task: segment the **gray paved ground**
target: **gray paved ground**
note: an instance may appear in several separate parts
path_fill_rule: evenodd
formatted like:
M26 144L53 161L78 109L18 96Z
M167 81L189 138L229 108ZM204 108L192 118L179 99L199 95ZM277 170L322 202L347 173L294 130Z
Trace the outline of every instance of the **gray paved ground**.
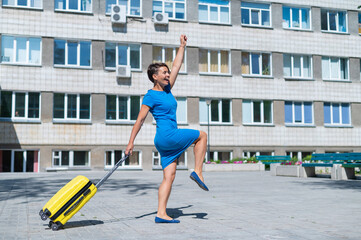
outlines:
M189 172L178 170L168 207L168 214L180 220L181 224L155 224L154 219L157 206L157 189L162 177L162 172L121 172L117 171L103 186L98 192L66 225L64 229L54 232L47 227L47 222L41 221L38 212L57 190L78 174L82 174L94 180L100 179L105 172L85 172L22 174L0 174L0 239L161 239L361 239L361 180L335 181L323 178L300 179L296 178L270 176L269 172L213 172L205 173L206 182L211 192L202 191L189 177Z

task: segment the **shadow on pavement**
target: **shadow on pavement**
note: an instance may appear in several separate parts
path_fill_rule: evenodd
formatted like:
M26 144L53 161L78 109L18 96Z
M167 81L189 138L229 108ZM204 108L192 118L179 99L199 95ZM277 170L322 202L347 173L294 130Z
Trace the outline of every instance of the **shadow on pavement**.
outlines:
M66 229L74 228L83 227L94 225L97 225L104 224L104 222L99 220L84 220L80 221L70 221L65 224L63 228Z
M17 199L25 199L25 195L29 202L35 201L39 201L39 197L48 200L59 190L73 178L72 176L66 176L61 180L57 175L57 179L53 179L53 180L49 177L25 178L0 179L0 201L6 200ZM99 189L102 191L115 191L125 189L129 195L146 195L149 191L153 190L157 190L159 184L154 182L145 182L138 180L131 179L119 180L110 179ZM93 181L95 184L98 181Z
M178 218L182 216L193 216L194 214L194 218L207 220L208 219L204 217L208 215L207 213L190 213L184 214L182 210L183 209L192 207L194 205L188 205L188 206L176 208L167 208L167 213L170 217L174 218ZM137 219L152 215L156 215L157 214L156 210L155 212L148 213L137 217L134 218Z
M94 225L98 225L103 224L105 223L103 221L95 220L83 220L79 221L70 221L68 222L61 228L58 230L63 230L67 229L83 227ZM47 230L51 230L48 225L49 224L44 224L45 227L46 225Z
M357 190L361 190L361 181L357 180L338 181L332 180L325 180L323 181L300 181L296 182L299 184L306 185L316 188L321 189L319 188L325 189L327 188L332 189Z

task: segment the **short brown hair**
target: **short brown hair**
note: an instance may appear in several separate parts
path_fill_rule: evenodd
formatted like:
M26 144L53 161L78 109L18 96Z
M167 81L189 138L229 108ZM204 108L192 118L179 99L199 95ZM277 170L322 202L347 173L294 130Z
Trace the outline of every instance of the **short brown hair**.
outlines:
M148 68L147 72L149 80L154 83L153 74L157 74L159 69L159 68L164 67L166 67L168 70L169 72L169 66L168 68L167 64L163 63L153 63L148 66Z

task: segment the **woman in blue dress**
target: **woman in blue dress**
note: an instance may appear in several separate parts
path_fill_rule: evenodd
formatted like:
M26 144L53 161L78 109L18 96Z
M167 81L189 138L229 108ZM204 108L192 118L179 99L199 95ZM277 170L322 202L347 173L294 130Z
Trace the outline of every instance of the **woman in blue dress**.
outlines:
M194 144L195 165L194 172L191 173L190 178L196 182L202 189L208 191L207 187L204 183L204 179L202 173L202 166L206 151L207 141L207 136L205 132L191 129L177 129L176 114L177 103L171 92L171 90L174 85L183 61L185 48L187 41L187 37L181 34L180 41L180 46L170 72L167 65L163 63L157 63L149 65L147 73L150 80L154 83L154 87L147 92L143 99L142 105L136 121L133 127L125 154L132 154L134 146L134 141L149 111L151 112L157 123L156 134L154 139L154 143L161 157L161 163L163 170L163 180L159 188L158 197L158 211L155 220L156 223L179 223L179 220L173 219L167 215L166 208L175 176L177 163L176 162L180 156L190 145Z

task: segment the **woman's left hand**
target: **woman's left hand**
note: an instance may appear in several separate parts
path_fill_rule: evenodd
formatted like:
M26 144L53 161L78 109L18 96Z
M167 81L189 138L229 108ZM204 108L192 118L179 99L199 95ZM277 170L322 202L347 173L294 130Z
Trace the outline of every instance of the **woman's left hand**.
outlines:
M186 46L187 42L187 36L185 35L181 35L180 38L180 45L184 47Z

